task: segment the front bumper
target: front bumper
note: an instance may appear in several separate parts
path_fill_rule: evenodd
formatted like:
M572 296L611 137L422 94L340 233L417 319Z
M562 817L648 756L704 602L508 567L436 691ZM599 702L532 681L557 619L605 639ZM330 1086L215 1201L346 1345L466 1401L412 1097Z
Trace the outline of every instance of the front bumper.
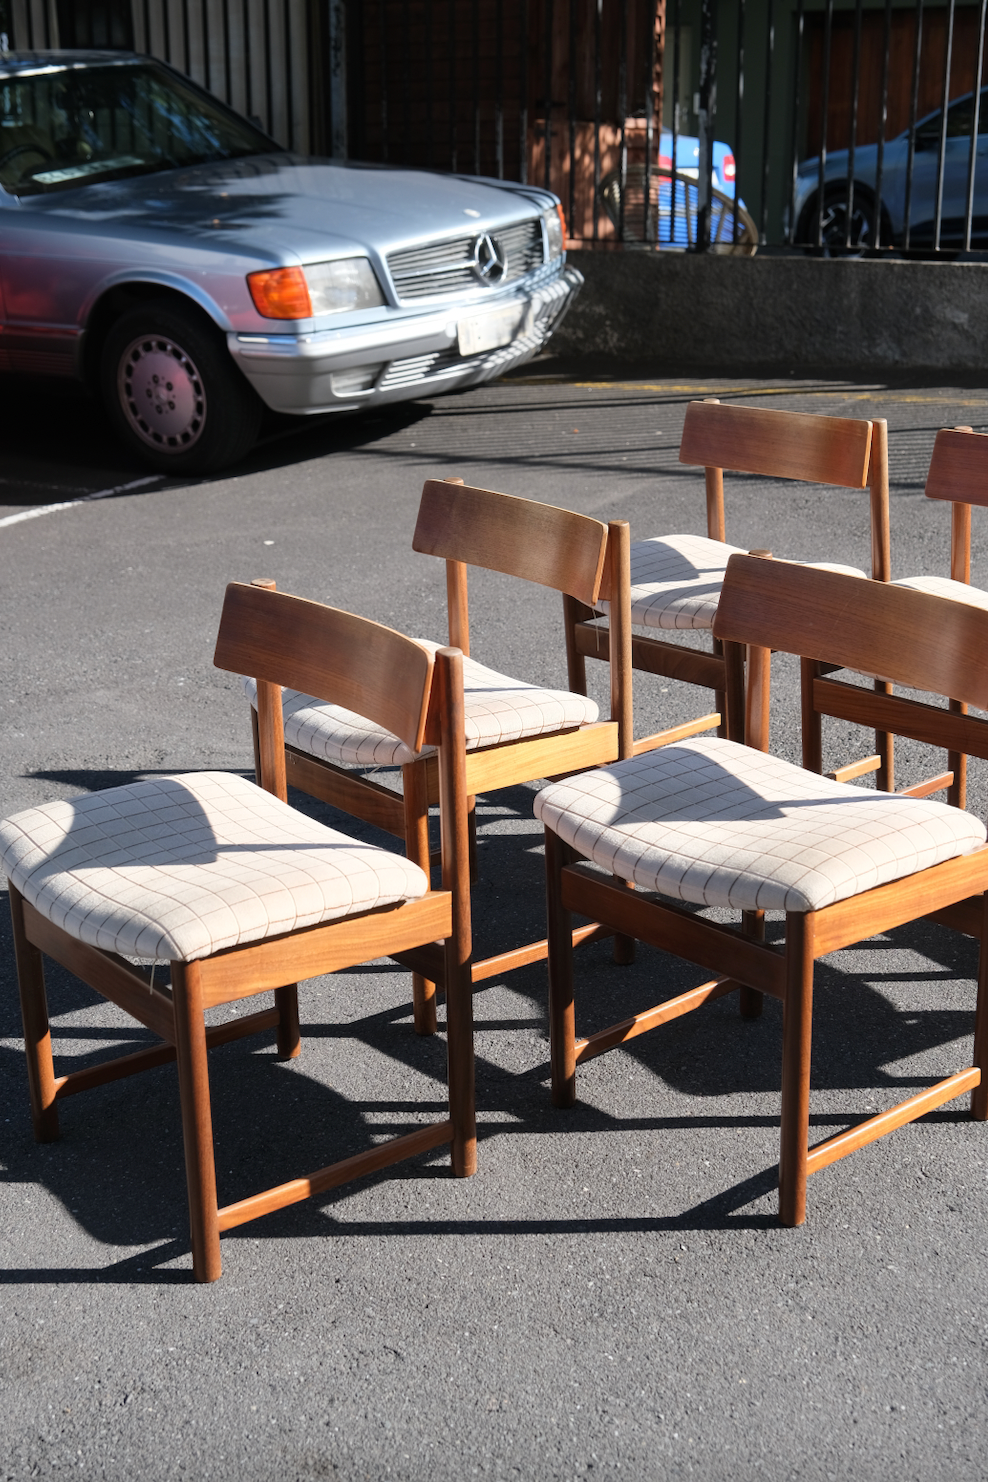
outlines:
M324 330L307 335L264 335L228 333L227 340L231 355L266 405L274 411L298 415L343 411L414 398L420 394L480 384L526 362L539 352L567 311L585 280L575 268L565 266L559 273L520 292L498 298L490 308L518 308L519 330L509 344L478 354L460 354L457 323L478 312L478 305L455 304L368 327Z

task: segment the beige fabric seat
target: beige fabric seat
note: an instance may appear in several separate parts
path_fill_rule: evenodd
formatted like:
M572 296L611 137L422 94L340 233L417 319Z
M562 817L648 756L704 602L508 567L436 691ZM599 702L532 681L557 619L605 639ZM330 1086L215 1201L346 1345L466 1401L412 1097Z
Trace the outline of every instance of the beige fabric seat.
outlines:
M773 756L719 738L695 738L547 786L535 797L535 815L562 840L610 873L650 891L694 904L749 910L813 911L982 847L987 831L979 819L944 804L886 794L833 782Z
M634 625L664 630L710 630L715 618L729 558L733 554L745 554L742 549L717 540L691 534L676 534L631 543L631 620ZM863 577L865 573L853 567L830 563L811 563L820 568ZM609 603L600 602L601 610L609 614Z
M228 948L424 896L430 887L423 871L402 856L354 840L311 819L245 779L232 774L207 772L155 779L26 810L0 824L0 866L27 901L64 932L92 946L144 959L194 961Z
M891 584L909 588L988 610L988 593L963 582L944 577L919 575L921 576L901 578Z
M496 672L469 658L463 657L466 750L470 751L552 733L596 722L599 712L597 704L583 695L541 688ZM416 760L416 754L391 733L344 708L323 703L289 688L282 692L286 744L331 763L368 766L401 766ZM246 695L256 710L256 682L250 678L243 680ZM439 645L418 639L434 652ZM427 746L420 755L429 755L435 749Z

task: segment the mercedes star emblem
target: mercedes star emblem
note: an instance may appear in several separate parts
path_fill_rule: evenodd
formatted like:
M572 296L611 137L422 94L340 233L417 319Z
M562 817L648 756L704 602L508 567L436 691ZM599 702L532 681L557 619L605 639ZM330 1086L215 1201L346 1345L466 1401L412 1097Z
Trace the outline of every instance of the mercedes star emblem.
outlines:
M482 233L473 241L471 265L475 274L481 282L487 286L494 286L502 281L506 273L508 264L507 256L501 243L494 237L487 233Z

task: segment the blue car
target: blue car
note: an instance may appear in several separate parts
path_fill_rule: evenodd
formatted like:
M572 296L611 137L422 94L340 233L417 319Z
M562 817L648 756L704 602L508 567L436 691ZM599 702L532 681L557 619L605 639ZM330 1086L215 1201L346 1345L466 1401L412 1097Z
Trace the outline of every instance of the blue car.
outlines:
M877 144L862 145L855 150L853 199L849 223L848 150L837 150L827 153L822 217L823 246L844 247L850 224L850 245L857 249L904 244L909 140L908 130L884 145L880 234L875 220ZM947 137L944 167L940 246L963 247L964 241L973 92L950 103L947 112ZM910 246L933 246L935 206L942 112L940 108L919 121L916 128L910 208ZM794 206L795 242L816 242L820 160L814 157L799 164ZM982 89L976 155L972 245L988 246L988 165L980 163L988 148L988 90Z
M713 148L713 187L733 199L735 191L736 169L735 159L730 146L721 141L715 141ZM697 177L699 166L699 139L695 136L679 134L676 140L676 169L679 174ZM672 132L664 128L660 134L659 155L659 167L669 169L672 164Z

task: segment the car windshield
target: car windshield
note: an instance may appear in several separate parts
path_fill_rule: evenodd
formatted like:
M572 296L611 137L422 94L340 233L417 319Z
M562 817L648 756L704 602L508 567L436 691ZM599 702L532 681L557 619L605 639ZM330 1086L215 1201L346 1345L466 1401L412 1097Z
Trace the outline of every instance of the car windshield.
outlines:
M0 78L0 186L18 196L68 189L105 180L269 152L279 148L256 128L155 63L110 63L104 65L49 67L32 74Z

